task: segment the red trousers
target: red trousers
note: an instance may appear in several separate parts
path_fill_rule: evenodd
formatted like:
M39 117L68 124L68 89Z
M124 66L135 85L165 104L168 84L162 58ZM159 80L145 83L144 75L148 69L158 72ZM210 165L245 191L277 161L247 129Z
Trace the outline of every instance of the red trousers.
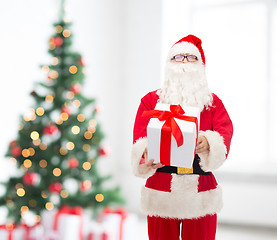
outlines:
M215 240L217 220L217 214L214 215L209 215L196 219L182 219L184 220L162 218L160 217L147 217L148 226L148 230L149 240L180 240L180 227L181 229L181 240Z

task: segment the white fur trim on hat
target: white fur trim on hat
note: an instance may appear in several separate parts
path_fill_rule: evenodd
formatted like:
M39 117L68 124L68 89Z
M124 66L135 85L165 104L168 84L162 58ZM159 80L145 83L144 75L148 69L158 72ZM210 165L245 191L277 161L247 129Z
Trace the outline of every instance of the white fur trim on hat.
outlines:
M199 175L180 175L172 174L171 192L160 191L148 188L144 186L142 190L141 207L144 214L151 216L157 216L166 218L189 219L197 218L202 217L206 215L218 213L222 209L223 205L222 196L222 191L220 186L218 185L216 189L213 189L208 191L198 192L198 183Z
M210 148L209 152L205 153L198 153L198 154L200 158L200 167L205 171L212 171L218 168L225 162L226 158L227 149L224 143L224 139L223 138L218 132L214 131L206 130L208 131L200 131L199 135L201 135L205 136L210 146Z
M175 55L182 54L189 54L197 56L198 60L203 62L201 56L201 55L198 49L194 44L187 42L184 41L184 42L177 43L171 47L168 54L167 61L170 61Z
M156 171L156 170L146 166L145 164L140 164L140 161L144 152L147 147L147 137L143 137L145 138L140 138L133 144L131 154L131 164L133 172L135 176L143 178L147 178L153 175Z

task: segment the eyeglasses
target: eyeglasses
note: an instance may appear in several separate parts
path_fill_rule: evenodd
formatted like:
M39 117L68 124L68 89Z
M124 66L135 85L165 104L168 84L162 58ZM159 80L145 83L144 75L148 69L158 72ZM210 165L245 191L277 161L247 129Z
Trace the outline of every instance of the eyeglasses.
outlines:
M195 56L193 55L178 55L174 56L171 60L173 60L177 62L184 62L184 61L186 58L188 62L195 62L199 59Z

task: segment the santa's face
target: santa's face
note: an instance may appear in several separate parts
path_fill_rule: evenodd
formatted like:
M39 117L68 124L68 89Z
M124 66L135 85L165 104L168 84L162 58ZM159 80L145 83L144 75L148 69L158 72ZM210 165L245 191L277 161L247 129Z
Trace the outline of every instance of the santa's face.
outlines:
M205 67L200 59L192 62L188 62L187 60L181 61L175 61L174 57L167 60L165 68L165 75L164 82L162 86L161 91L159 91L160 101L165 103L174 104L180 104L200 107L202 110L205 105L208 106L211 101L211 94L207 83L205 71Z

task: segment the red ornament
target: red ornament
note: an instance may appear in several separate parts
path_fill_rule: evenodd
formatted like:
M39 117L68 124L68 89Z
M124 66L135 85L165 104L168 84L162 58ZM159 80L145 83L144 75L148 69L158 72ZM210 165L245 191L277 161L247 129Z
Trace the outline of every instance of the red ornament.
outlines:
M54 40L54 44L58 47L60 47L63 43L63 39L60 37L55 37Z
M94 110L96 113L102 112L101 111L101 107L100 106L96 106Z
M57 182L54 182L50 184L48 188L48 190L52 193L59 193L62 189L63 188L61 183Z
M10 142L10 146L12 147L17 146L17 144L16 140L14 140Z
M82 58L80 58L79 61L78 61L81 66L84 66L84 62Z
M19 157L20 156L22 152L22 148L19 148L21 147L14 145L16 146L12 146L10 150L11 155L14 157Z
M84 192L88 191L91 187L91 181L87 180L86 180L82 182L80 186L80 190L83 192Z
M67 160L69 168L73 169L74 168L78 167L79 163L79 161L75 158L70 158L69 160L68 158L68 162Z
M23 177L23 182L27 185L32 186L38 183L39 178L38 174L31 172L27 172Z
M68 107L64 107L61 109L61 113L65 113L69 115L71 115L70 109Z
M99 155L104 156L110 155L109 154L109 149L102 147L100 147L98 151L99 153Z
M43 133L46 134L50 135L55 134L58 132L58 129L56 125L48 125L50 126L46 126L43 130Z
M83 87L79 84L74 84L76 85L72 85L70 88L70 91L74 92L75 94L79 94L81 92L82 88Z

